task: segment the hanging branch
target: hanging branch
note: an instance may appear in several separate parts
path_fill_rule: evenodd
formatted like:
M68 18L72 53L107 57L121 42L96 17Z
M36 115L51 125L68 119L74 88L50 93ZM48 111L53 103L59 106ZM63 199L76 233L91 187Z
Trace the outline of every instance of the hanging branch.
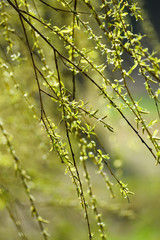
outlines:
M40 216L38 211L36 207L34 198L31 194L29 184L28 186L28 182L30 179L30 175L29 177L27 173L26 175L26 171L22 168L19 158L16 156L15 151L9 139L9 137L4 128L1 122L0 125L0 129L6 141L7 146L14 161L15 166L15 170L18 174L20 178L24 188L27 196L29 200L31 209L32 216L34 216L35 217L37 221L42 235L44 240L48 240L48 234L44 227L44 223L48 223L48 221L44 219Z
M19 237L23 240L28 240L27 236L25 234L20 221L19 220L17 216L17 214L13 213L13 208L11 208L8 206L6 207L8 211L10 217L14 223L17 229Z
M88 213L87 206L85 198L82 184L79 172L76 161L74 152L70 138L69 132L66 119L67 115L65 109L65 103L63 101L62 84L61 80L60 75L58 64L56 53L54 50L55 63L58 77L60 92L62 104L63 115L65 126L66 134L70 150L74 167L75 167L77 178L80 190L80 194L81 202L85 212L85 218L87 222L89 237L90 240L92 239L92 236L90 224Z

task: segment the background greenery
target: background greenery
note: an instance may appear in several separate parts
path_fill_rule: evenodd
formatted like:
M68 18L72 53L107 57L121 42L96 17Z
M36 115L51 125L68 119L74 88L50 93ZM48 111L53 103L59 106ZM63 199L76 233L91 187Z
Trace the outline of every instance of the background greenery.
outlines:
M75 188L69 173L65 174L66 166L62 164L55 151L51 151L50 141L40 121L40 108L38 92L30 58L19 20L17 22L17 13L10 7L6 7L10 27L15 29L16 34L11 33L11 37L14 42L14 51L17 55L9 54L13 57L8 57L6 49L8 44L5 38L5 31L0 37L1 57L0 84L0 117L15 152L11 155L8 149L4 133L0 135L0 240L17 239L17 229L25 233L28 239L42 239L36 219L31 216L29 199L27 199L23 184L15 171L15 163L13 159L13 154L19 157L21 165L30 177L28 183L31 193L35 199L35 203L40 215L49 221L45 226L50 235L50 239L87 239L87 229L83 211L76 196ZM98 173L95 165L89 160L87 164L91 178L92 187L97 199L97 206L101 210L109 239L137 239L159 240L160 231L159 224L160 213L159 209L160 205L159 200L160 195L159 166L156 166L152 156L126 123L114 109L108 111L105 100L99 97L99 92L79 73L76 80L76 98L88 102L87 107L94 106L94 109L99 109L99 116L107 116L107 123L113 127L114 133L107 131L100 123L96 123L95 131L99 139L96 144L102 144L106 152L110 154L110 162L112 169L118 178L122 179L135 194L130 196L130 203L119 194L119 187L112 175L104 168L113 184L113 189L116 194L116 198L110 198L110 194ZM158 117L154 102L149 99L143 87L144 83L136 70L133 74L134 78L138 79L136 84L130 83L130 88L137 102L142 96L141 104L144 108L150 111L150 115L145 117L147 122ZM51 9L46 7L38 1L35 1L39 14L46 20L59 27L70 24L71 18L68 14ZM148 17L142 23L130 22L135 30L144 33L146 28L149 38L143 41L144 46L148 45L150 49L159 49L158 35ZM60 116L56 109L56 104L45 95L43 99L47 113L61 129L62 137L66 142L65 129L59 124ZM88 49L92 48L83 31L75 30L79 33L75 39L76 44L80 49L84 47ZM43 45L42 40L39 39L45 53L46 61L50 68L55 68L53 55L47 46ZM71 74L63 67L61 72L66 88L72 91ZM88 54L91 59L96 59L98 65L105 61L105 56L99 56L95 50ZM91 208L89 208L89 212L92 217L91 222L95 239L100 239ZM54 36L54 45L59 49L64 49L63 44L58 37ZM36 49L32 49L38 65L42 68L42 62ZM106 69L108 75L112 82L116 75L110 66ZM90 24L99 35L99 30L91 19ZM131 63L126 57L125 67L129 68ZM133 121L127 108L125 111L131 122ZM62 8L61 3L56 0L56 8ZM79 0L79 9L85 10L84 6ZM82 163L79 167L80 175L83 175ZM150 9L143 9L145 17ZM93 120L84 116L91 124ZM49 33L48 37L52 38L54 33ZM87 192L87 187L84 179L84 188ZM78 155L78 148L74 147L77 155ZM154 31L152 38L149 31ZM67 56L67 50L63 50L65 55ZM83 20L90 17L82 16ZM21 58L17 56L20 50ZM91 201L86 195L87 202ZM75 146L78 142L74 138ZM42 26L36 23L37 28ZM149 22L150 29L146 26ZM35 10L33 2L31 6ZM30 35L30 41L34 43ZM159 128L159 122L155 125ZM24 235L19 238L25 239ZM16 61L12 61L15 56ZM18 228L22 226L23 230ZM14 74L12 77L11 70Z

